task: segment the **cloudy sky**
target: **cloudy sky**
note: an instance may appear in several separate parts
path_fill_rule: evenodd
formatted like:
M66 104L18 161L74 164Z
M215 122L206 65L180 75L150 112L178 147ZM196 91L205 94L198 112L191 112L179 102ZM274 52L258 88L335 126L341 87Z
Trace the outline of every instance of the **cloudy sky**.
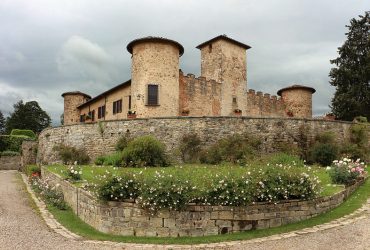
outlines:
M343 44L350 19L364 13L370 6L369 2L364 0L222 0L137 0L133 1L115 0L53 0L0 0L0 110L6 115L13 111L12 105L20 99L25 101L36 100L52 117L54 124L58 124L60 115L63 111L63 100L60 94L67 91L79 90L93 96L130 78L130 56L125 47L131 40L148 35L166 37L180 42L185 47L185 53L181 58L181 68L186 73L200 74L200 52L194 46L223 33L252 47L247 54L248 88L275 94L278 89L293 83L298 83L314 87L317 91L314 97L314 115L320 115L329 111L329 106L334 90L328 82L328 74L332 66L328 61L337 57L337 48Z

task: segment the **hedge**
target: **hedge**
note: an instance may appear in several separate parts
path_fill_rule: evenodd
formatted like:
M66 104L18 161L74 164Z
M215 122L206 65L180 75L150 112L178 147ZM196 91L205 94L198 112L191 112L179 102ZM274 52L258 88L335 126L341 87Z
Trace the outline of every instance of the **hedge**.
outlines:
M31 138L34 139L36 138L36 134L31 130L17 129L12 129L11 133L10 134L10 135L15 136L26 136Z
M0 138L0 151L9 151L20 152L21 150L21 146L23 141L28 140L35 140L27 136L21 135L1 135Z

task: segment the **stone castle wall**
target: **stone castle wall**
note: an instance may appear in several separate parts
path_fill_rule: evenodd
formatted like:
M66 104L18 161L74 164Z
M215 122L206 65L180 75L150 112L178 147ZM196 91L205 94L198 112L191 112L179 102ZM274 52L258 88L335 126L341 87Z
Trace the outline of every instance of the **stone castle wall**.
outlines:
M191 74L184 76L182 72L180 72L180 80L179 84L180 90L180 116L219 116L221 112L221 84L213 80L209 80L204 77L195 78L195 76Z
M60 161L56 153L53 149L58 143L85 149L93 161L98 156L108 154L114 152L115 145L120 136L128 133L133 137L145 135L153 135L167 145L167 150L172 152L176 151L183 135L190 133L197 133L202 141L204 146L208 146L222 138L229 135L246 133L250 135L261 139L262 143L262 152L272 152L276 150L277 145L282 143L297 144L302 140L302 133L308 141L312 141L317 133L330 130L337 136L335 138L339 144L349 137L349 129L352 123L346 122L307 119L267 118L234 117L171 117L167 118L134 119L126 120L108 121L98 124L99 123L82 124L45 129L39 135L38 158L38 163L54 163Z
M271 117L284 117L286 116L284 103L282 99L277 97L278 96L270 96L270 94L265 93L265 94L259 91L256 93L254 89L249 89L247 95L247 113L246 115L254 116Z
M182 236L198 236L213 235L275 227L307 219L327 211L340 205L361 183L361 181L330 197L324 197L312 200L292 200L282 201L275 204L263 202L259 202L252 205L239 207L225 206L210 206L189 204L184 211L179 211L161 210L155 214L151 214L142 208L132 200L125 202L110 202L104 203L100 202L94 197L83 189L79 188L64 180L59 176L50 172L44 167L42 167L42 177L52 185L59 185L63 192L65 200L72 208L75 213L84 221L101 232L118 235L139 236L175 237Z
M0 170L20 170L21 166L21 156L0 156Z

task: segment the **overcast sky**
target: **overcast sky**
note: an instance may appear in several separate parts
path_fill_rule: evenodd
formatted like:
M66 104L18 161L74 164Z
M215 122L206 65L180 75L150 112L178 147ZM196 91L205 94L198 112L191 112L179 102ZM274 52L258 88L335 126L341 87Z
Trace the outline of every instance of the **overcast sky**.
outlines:
M150 0L144 1L104 0L65 0L61 1L43 0L0 0L0 109L6 116L13 110L12 105L20 99L25 101L36 100L45 111L51 115L54 124L58 124L60 115L63 111L62 92L78 90L94 96L130 78L131 55L126 51L126 46L131 40L145 36L161 36L176 40L184 46L185 52L180 61L180 68L186 73L200 74L200 51L194 48L199 44L222 33L234 39L252 46L247 52L247 68L248 88L274 94L281 88L296 83L314 87L318 91L314 94L313 107L315 116L327 113L334 90L329 83L328 74L332 66L328 60L337 58L337 48L343 44L350 19L364 13L370 6L369 2L364 0L215 0Z

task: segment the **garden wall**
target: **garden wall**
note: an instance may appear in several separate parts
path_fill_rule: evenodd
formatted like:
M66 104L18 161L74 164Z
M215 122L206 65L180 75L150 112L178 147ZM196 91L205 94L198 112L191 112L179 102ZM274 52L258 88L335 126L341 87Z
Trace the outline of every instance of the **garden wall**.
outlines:
M248 206L239 207L223 206L188 205L184 211L180 211L160 210L157 214L152 215L145 210L139 207L134 201L101 203L86 191L74 186L57 175L48 171L46 168L42 167L42 178L48 180L50 184L55 185L59 184L64 194L65 200L72 208L75 213L84 221L98 230L107 233L119 235L151 236L166 237L214 235L258 229L274 227L310 218L317 215L325 212L340 205L362 182L358 182L342 191L330 197L325 197L307 201L293 200L283 201L276 204L268 203L258 203Z
M0 156L0 170L19 170L21 166L21 156Z
M85 149L92 160L101 155L114 152L114 147L119 137L129 132L133 137L149 134L153 135L165 143L168 151L174 151L178 148L181 138L184 134L196 132L200 137L205 145L209 145L226 136L237 133L237 134L246 133L261 138L262 142L263 152L273 152L279 144L284 143L301 144L303 139L305 144L313 139L317 133L329 130L334 132L338 143L343 142L344 139L348 137L348 129L352 123L346 122L307 119L271 118L229 117L171 117L169 118L159 118L141 119L109 121L97 123L73 125L44 129L39 136L38 163L46 164L58 162L57 153L53 150L54 146L60 143L67 145Z

